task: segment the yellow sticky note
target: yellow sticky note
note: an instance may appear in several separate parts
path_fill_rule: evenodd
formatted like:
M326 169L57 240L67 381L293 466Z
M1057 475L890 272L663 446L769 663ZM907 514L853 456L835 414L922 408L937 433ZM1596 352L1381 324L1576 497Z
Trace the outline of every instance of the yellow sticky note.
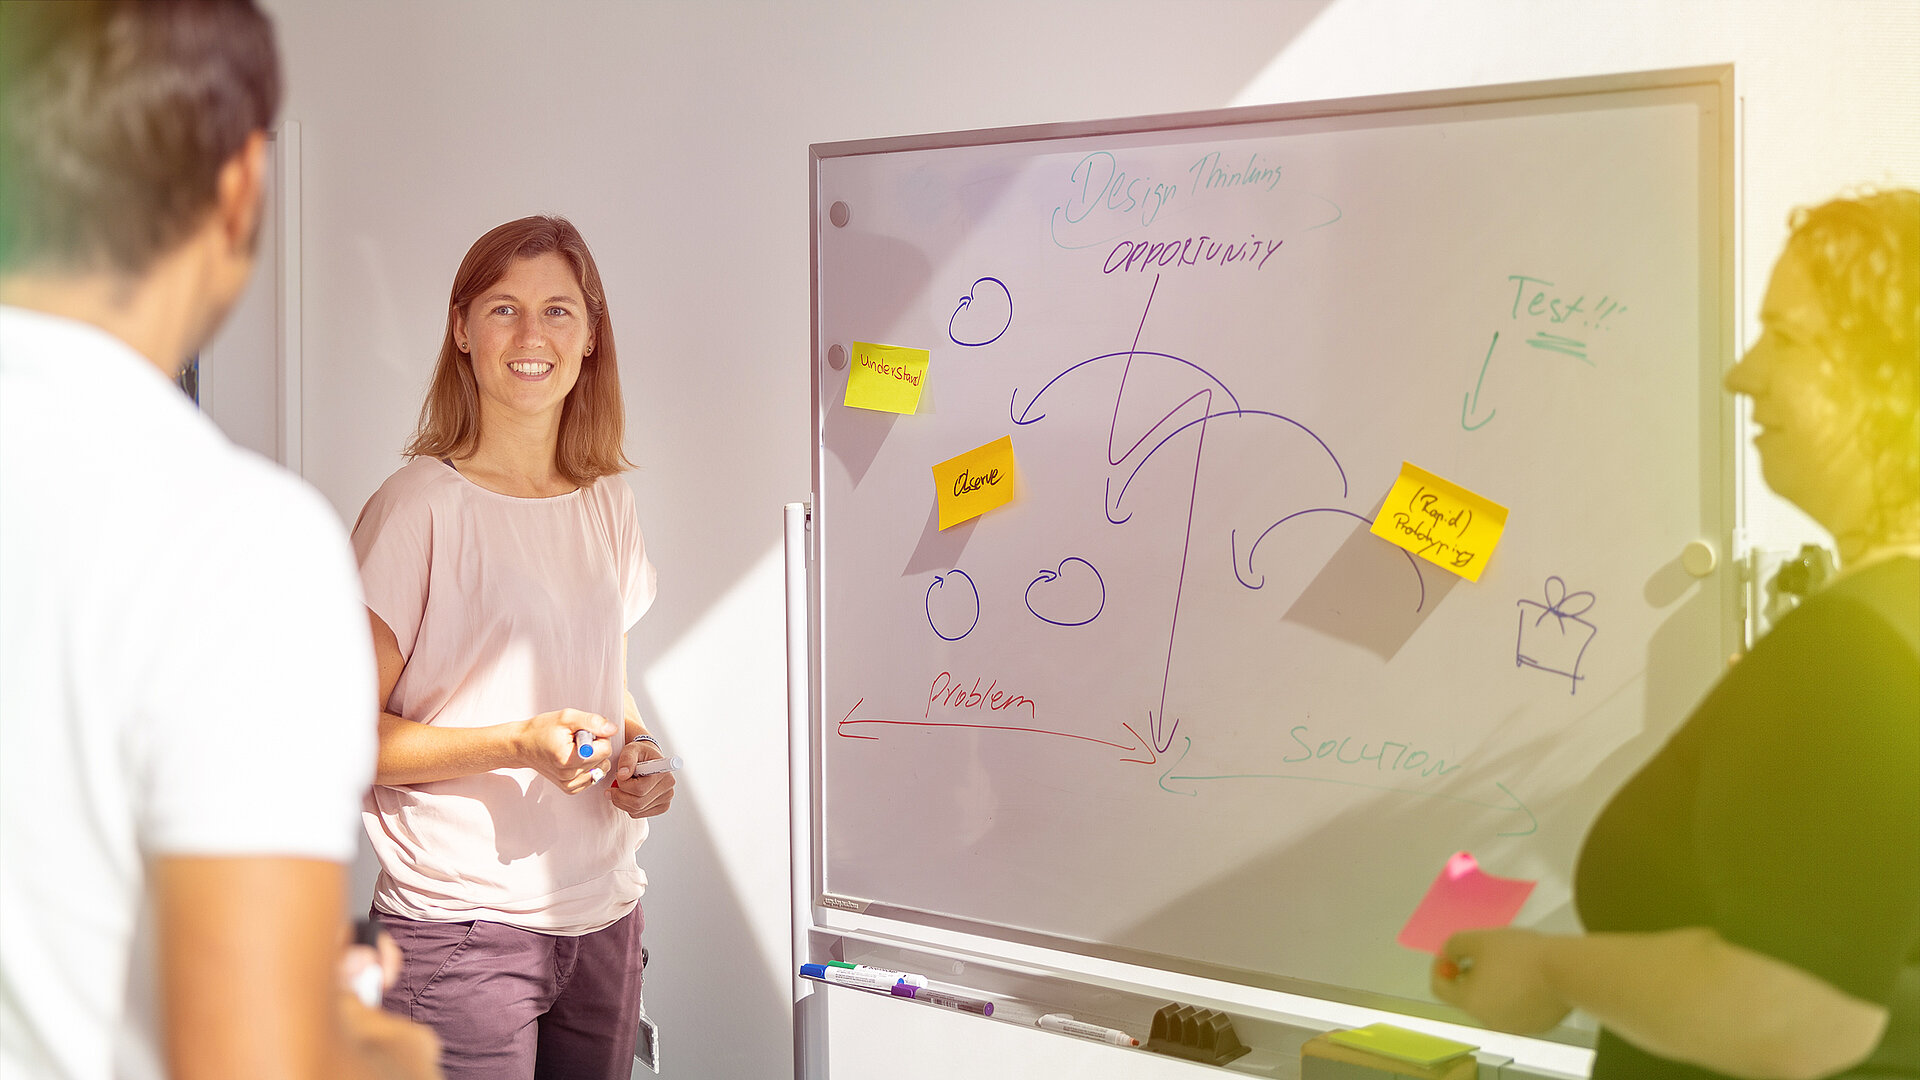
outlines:
M1330 1041L1424 1066L1431 1066L1474 1051L1476 1046L1382 1023L1376 1023L1362 1028L1329 1032L1325 1036Z
M1005 504L1012 498L1015 484L1015 461L1009 435L936 465L932 466L939 511L939 528L943 530Z
M1387 541L1471 581L1477 581L1503 532L1508 513L1507 508L1405 461L1401 471L1369 531Z
M848 406L910 415L916 412L929 364L929 350L854 341L844 403Z

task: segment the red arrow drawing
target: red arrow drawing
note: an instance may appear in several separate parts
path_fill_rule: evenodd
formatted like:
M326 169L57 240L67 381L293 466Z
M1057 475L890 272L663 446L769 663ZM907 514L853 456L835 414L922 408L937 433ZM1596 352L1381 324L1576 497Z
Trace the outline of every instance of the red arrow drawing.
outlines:
M1090 742L1120 750L1130 754L1145 754L1145 757L1123 757L1122 761L1150 765L1157 763L1157 756L1149 741L1141 736L1128 724L1122 721L1122 725L1132 737L1133 744L1124 744L1077 734L1033 727L944 722L873 719L852 719L853 714L863 702L861 697L837 725L837 734L846 738L877 740L880 736L852 733L847 729L864 725L905 726L927 728L949 728L1019 732L1047 735Z

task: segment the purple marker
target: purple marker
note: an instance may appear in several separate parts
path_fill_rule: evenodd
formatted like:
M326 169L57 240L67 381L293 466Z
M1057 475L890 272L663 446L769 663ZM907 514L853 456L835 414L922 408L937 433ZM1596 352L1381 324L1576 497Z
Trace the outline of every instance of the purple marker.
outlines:
M907 984L895 984L890 989L892 995L906 997L941 1007L984 1016L991 1016L994 1009L993 1002L967 997L939 990Z

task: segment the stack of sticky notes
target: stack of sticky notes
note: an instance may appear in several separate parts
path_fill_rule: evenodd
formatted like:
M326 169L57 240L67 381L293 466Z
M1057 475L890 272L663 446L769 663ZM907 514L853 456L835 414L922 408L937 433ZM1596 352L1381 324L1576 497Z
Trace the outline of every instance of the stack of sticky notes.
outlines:
M1397 1077L1414 1077L1423 1080L1474 1080L1478 1070L1473 1045L1380 1023L1361 1028L1323 1033L1307 1042L1302 1049L1301 1080L1379 1080Z

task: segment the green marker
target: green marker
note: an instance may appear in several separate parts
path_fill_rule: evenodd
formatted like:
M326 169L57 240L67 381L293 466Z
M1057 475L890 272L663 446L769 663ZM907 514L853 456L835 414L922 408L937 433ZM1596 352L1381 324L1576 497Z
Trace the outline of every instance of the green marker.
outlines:
M825 966L850 970L872 977L880 977L896 984L905 984L922 988L928 986L928 981L924 976L871 967L852 963L837 961L830 961Z

